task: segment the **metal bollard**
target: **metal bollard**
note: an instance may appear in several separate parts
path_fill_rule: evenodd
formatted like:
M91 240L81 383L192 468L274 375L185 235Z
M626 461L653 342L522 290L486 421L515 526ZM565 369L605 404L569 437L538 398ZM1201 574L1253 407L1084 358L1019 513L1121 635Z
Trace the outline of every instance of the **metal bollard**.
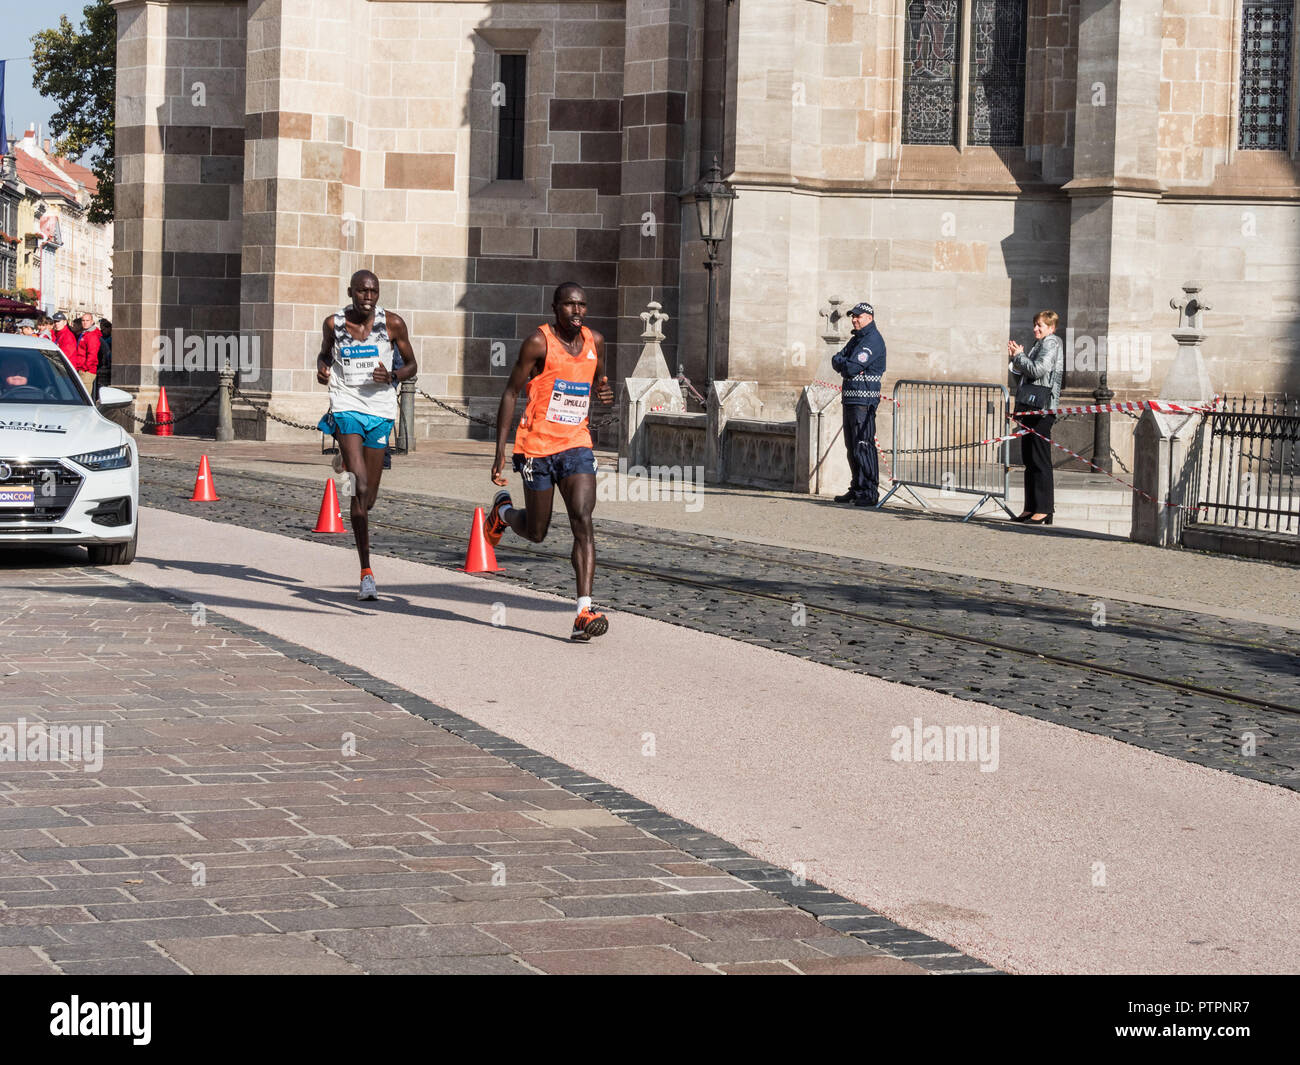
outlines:
M225 442L234 440L232 401L235 377L235 371L228 360L219 373L219 387L216 441Z

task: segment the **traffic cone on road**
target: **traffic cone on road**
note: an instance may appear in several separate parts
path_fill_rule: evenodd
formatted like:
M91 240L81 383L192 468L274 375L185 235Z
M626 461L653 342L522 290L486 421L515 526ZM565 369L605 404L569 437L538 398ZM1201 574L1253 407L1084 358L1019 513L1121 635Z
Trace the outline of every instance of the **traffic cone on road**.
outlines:
M484 532L484 512L482 507L476 507L473 519L469 544L465 564L462 570L467 573L502 572L497 563L492 545L488 541Z
M168 403L164 386L160 391L158 403L155 410L154 425L155 435L169 437L174 435L172 416Z
M325 488L316 526L312 531L316 533L345 533L341 512L333 478L327 478Z
M192 502L208 502L219 501L220 497L216 494L209 465L208 457L204 454L201 458L197 475L194 493L190 500Z

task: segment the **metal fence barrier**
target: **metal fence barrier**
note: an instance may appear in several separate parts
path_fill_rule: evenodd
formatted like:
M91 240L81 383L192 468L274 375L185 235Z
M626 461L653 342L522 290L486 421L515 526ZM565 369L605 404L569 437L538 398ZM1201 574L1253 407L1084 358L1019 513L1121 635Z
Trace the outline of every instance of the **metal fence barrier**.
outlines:
M1008 434L1009 394L1006 386L986 383L899 380L894 387L892 458L893 486L880 502L881 507L902 487L926 510L930 506L911 489L921 487L981 497L962 519L969 520L987 502L996 501L1009 516L1015 517L1006 504L1009 481L1009 440L994 444L982 442Z
M1188 522L1226 526L1242 530L1300 535L1300 398L1248 399L1227 399L1222 409L1206 414L1201 425L1192 474L1195 480L1188 495L1198 506L1188 514Z

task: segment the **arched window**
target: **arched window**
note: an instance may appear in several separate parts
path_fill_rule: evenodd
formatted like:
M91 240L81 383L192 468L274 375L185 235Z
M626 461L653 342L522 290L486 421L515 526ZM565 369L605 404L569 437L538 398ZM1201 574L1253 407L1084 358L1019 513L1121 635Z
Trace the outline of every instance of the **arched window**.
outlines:
M1017 146L1023 142L1027 0L911 0L907 6L904 51L903 120L903 144Z

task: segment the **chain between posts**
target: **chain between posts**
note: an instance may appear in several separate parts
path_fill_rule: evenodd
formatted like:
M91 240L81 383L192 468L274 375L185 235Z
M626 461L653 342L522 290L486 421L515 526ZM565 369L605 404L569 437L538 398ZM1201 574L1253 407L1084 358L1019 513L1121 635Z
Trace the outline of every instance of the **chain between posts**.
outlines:
M320 431L318 425L295 421L277 414L232 383L231 388L232 396L237 396L249 404L254 410L275 421L290 427L314 433ZM153 418L141 417L131 412L126 413L140 425L174 425L195 415L216 397L221 389L219 385L195 407L185 413L160 422ZM437 406L460 417L492 429L496 429L496 422L457 408L417 388L417 393ZM590 424L595 429L619 421L619 412L613 411L610 417L600 420L590 419Z
M449 412L467 420L484 426L490 430L496 430L496 421L492 419L487 419L451 405L422 390L416 389L417 393L437 406ZM607 425L615 423L621 418L619 414L615 409L608 417L598 420L594 417L589 417L589 427L596 429L603 428Z
M219 385L195 407L181 415L173 415L169 418L161 421L154 417L142 417L129 410L124 412L136 423L144 426L151 425L157 427L175 425L193 416L203 409L220 391L221 386Z
M276 414L270 410L268 406L262 406L232 383L231 388L232 394L241 398L261 414L275 421L293 428L316 433L321 431L318 425L298 422Z
M490 429L495 429L496 425L495 421L474 415L466 410L461 410L448 404L424 391L417 388L417 394L433 403L437 406L467 420L480 424Z

